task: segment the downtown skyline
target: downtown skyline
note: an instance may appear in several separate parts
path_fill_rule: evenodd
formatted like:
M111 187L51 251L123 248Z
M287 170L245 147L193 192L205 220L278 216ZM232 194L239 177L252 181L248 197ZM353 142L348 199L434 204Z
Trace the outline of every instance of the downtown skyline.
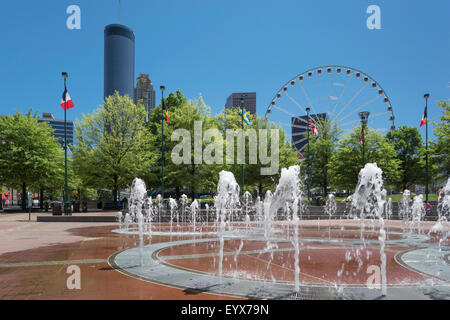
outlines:
M450 6L444 0L432 3L375 1L381 8L382 30L369 30L366 26L366 7L373 3L368 1L339 4L327 1L324 5L286 1L282 7L271 1L248 1L241 3L234 1L223 4L195 1L189 4L179 1L160 3L122 1L120 23L132 28L136 36L136 56L135 79L142 73L150 73L155 89L164 84L168 92L180 89L188 99L197 99L200 93L214 115L223 110L226 99L232 92L256 92L258 97L257 114L262 117L273 96L287 80L306 70L317 66L335 64L357 68L372 76L384 87L391 100L397 120L396 125L419 126L424 106L423 93L430 92L429 117L433 121L440 115L436 101L448 99L450 70L446 55L449 50L448 36L449 24L444 14ZM81 119L81 114L93 112L103 101L103 31L106 24L117 23L117 2L104 0L93 3L86 1L45 1L41 4L27 3L29 10L22 12L20 7L25 1L6 4L0 16L1 25L8 28L6 48L0 55L4 63L3 68L0 114L11 114L16 109L25 113L30 107L39 113L50 112L59 120L64 113L59 104L62 89L61 71L69 72L68 89L76 106L68 112L68 120ZM66 7L76 3L81 9L81 30L69 30L66 26ZM156 91L156 105L161 101L160 92ZM30 18L41 16L49 17L41 20Z

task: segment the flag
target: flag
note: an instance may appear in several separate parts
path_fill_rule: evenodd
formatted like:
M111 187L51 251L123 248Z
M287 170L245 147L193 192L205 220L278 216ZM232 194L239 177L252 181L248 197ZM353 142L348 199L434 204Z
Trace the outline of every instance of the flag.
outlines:
M422 119L420 124L420 128L421 127L427 123L427 105L424 110L424 115L423 113Z
M312 121L313 120L308 120L309 124L309 126L311 129L314 136L318 136L319 134L318 130L317 129Z
M164 99L162 100L163 106L164 110L165 108L165 112L166 120L167 124L170 124L169 114L168 112L167 105L165 103Z
M75 106L71 99L69 94L66 88L65 89L62 96L61 103L61 107L65 110L69 109Z
M361 131L360 138L360 144L363 144L364 142L364 129L363 126Z
M252 123L250 121L249 117L249 113L243 108L242 107L243 114L243 118L244 122L248 125L252 125Z

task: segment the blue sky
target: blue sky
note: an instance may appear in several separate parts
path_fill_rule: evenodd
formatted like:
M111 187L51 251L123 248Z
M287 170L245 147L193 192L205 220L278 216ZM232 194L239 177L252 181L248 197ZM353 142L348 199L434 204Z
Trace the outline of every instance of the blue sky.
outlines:
M163 1L121 0L121 22L134 30L136 38L136 77L141 73L149 73L160 99L158 87L164 84L168 90L180 89L189 98L196 98L200 93L216 115L223 107L230 92L257 91L257 113L263 115L274 94L287 80L308 69L323 65L345 65L364 71L378 81L389 95L396 117L396 125L418 126L424 107L423 93L430 92L429 118L439 117L436 101L449 99L450 81L449 44L450 24L448 17L450 4L448 0L421 1L393 0L388 1L372 0L320 0L316 1L234 0L225 1L207 0L167 0ZM59 105L62 89L61 71L69 72L68 87L76 106L68 112L68 119L79 118L102 104L103 94L103 26L118 21L117 0L59 0L29 1L17 0L2 3L0 14L2 37L0 55L0 114L10 114L16 110L25 111L31 107L40 112L51 112L58 118L63 118L63 110ZM373 3L381 8L381 30L369 30L366 26L366 8ZM81 30L68 30L66 8L73 3L81 7Z

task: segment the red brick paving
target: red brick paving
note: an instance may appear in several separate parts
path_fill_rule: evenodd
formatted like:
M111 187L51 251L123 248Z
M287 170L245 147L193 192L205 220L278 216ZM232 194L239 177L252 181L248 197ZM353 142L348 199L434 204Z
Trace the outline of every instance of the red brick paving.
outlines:
M69 290L66 285L67 277L67 265L16 267L0 267L0 299L178 299L230 299L230 297L204 293L194 293L132 278L110 268L106 262L96 262L79 264L81 272L81 290ZM97 259L107 259L111 254L137 245L138 237L133 235L121 235L110 232L116 225L88 223L43 223L19 221L25 216L16 221L10 216L6 219L0 216L0 263L54 261ZM255 273L261 278L269 280L273 278L282 281L293 281L294 277L292 263L294 251L275 252L272 264L268 268L269 253L239 255L235 263L233 255L225 256L224 267L224 274L246 278L253 277ZM346 248L340 248L343 244L305 244L318 249L302 249L300 253L301 269L301 281L311 283L334 283L345 259ZM409 248L389 246L386 249L388 276L388 283L395 284L423 281L427 278L400 265L394 260L395 254ZM365 271L370 264L379 265L379 252L377 246L365 249L372 253L369 257L363 252L364 265L358 273L355 259L345 264L342 277L338 279L340 283L364 284L368 276ZM158 254L162 258L182 254L218 253L218 242L205 242L192 245L174 246L163 250ZM217 274L218 256L192 259L171 259L166 262L182 267ZM312 222L305 220L301 234L308 237L328 238L328 221ZM350 238L359 237L359 224L343 221L347 231L341 233L340 228L332 229L331 236L339 236ZM265 242L245 241L242 251L258 250L264 248ZM240 244L240 240L225 242L225 252L235 252ZM183 237L169 237L153 236L152 243L158 242L183 239ZM292 243L278 243L278 248L292 248ZM389 226L401 231L401 224L394 222ZM366 238L373 238L377 236L376 232L368 234ZM319 223L321 230L314 230ZM332 249L323 249L330 246L338 248Z

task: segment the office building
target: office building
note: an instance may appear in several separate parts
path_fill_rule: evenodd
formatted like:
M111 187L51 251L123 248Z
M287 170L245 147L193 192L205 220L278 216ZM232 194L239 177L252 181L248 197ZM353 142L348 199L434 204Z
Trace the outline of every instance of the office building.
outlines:
M104 98L114 94L117 89L120 95L128 95L130 99L134 99L134 87L135 65L135 36L133 31L129 28L123 25L117 24L110 24L105 27L104 32Z
M53 134L59 141L59 142L63 148L64 146L64 120L56 120L53 115L54 114L48 113L43 113L41 118L37 121L40 122L46 122L51 126L54 131ZM74 140L74 126L73 121L67 120L67 141L68 145L69 145L73 144Z
M302 116L294 117L291 118L292 145L301 153L304 152L307 144L307 130L310 129L310 139L313 135L308 123L306 114ZM309 117L312 121L316 123L327 118L327 113L321 113L319 114L310 114ZM320 127L318 129L320 135Z
M256 92L242 92L240 93L233 93L228 97L226 101L225 108L230 108L237 107L241 108L241 98L243 94L247 96L244 97L244 109L250 113L252 114L256 114Z
M151 79L149 78L149 74L144 74L140 73L140 74L136 81L136 87L134 91L134 101L136 105L141 100L146 110L147 119L148 121L149 114L151 109L155 108L155 91L153 87Z

